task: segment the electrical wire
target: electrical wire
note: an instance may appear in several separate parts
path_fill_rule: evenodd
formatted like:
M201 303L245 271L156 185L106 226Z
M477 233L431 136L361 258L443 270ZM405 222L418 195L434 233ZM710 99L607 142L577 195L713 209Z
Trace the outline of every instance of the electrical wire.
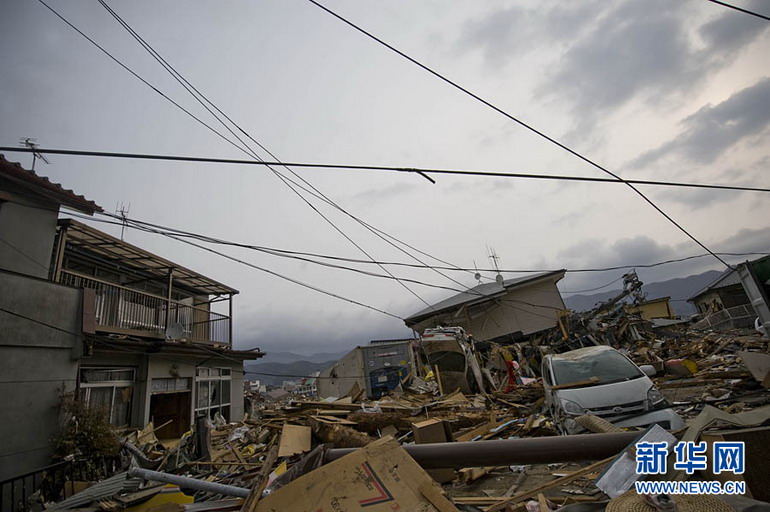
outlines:
M180 236L192 237L210 243L257 250L276 255L283 254L289 256L304 256L342 261L359 264L371 264L371 261L330 255L266 247L223 240L134 219L128 219L133 223L170 231ZM606 267L570 269L565 269L565 273L590 273L639 268L652 268L664 265L692 260L709 256L708 252L684 257L644 264L639 263ZM548 268L534 269L461 268L447 267L438 266L433 268L450 271L474 272L527 273L541 273L554 272L559 269ZM77 214L71 215L87 220L122 225L122 216L105 213L100 214L116 219L113 221L100 220ZM764 251L738 253L726 252L719 252L719 256L734 257L764 255L769 254L770 250ZM384 265L414 268L430 268L423 265L391 261L377 261ZM567 293L580 293L578 292L563 292Z
M159 64L168 72L214 117L241 143L248 148L248 144L243 141L206 103L210 104L218 112L261 148L267 152L266 148L245 131L209 99L195 87L165 59L124 20L112 9L108 6L105 0L99 0L100 3ZM364 255L374 262L375 260L361 245L356 242L293 187L289 184L289 180L278 171L268 166L271 171L311 209L344 238ZM429 303L384 267L380 265L381 269L392 277L405 289L428 307L432 307ZM316 192L320 192L288 167L284 166L297 177L313 188ZM253 157L259 161L263 160L258 154L249 148Z
M216 118L243 143L239 137L190 90L191 88L204 100L236 128L260 148L277 161L278 158L196 88L177 71L115 12L108 6L104 0L99 0L102 6L136 39L175 78L184 82L183 86ZM361 225L387 243L420 263L424 262L393 242L395 241L414 250L412 246L387 233L374 227L347 211L287 165L282 163L274 163L283 167L298 179L311 188L313 193L300 186L305 191L324 201ZM374 261L374 259L341 231L298 193L294 190L305 202L362 252ZM267 166L288 186L287 180L297 185L294 181L287 178L269 165ZM464 286L463 284L435 269L433 271L457 284ZM430 305L401 282L400 284L428 306ZM435 185L435 180L420 171L414 171L421 175ZM256 160L263 161L255 153ZM425 255L430 256L421 251Z
M618 181L625 184L690 239L727 267L732 267L682 226L633 185L608 169L548 135L544 132L523 121L481 97L396 48L321 4L315 0L307 0L311 3L336 18L412 63L467 95L542 138L564 150Z
M622 274L621 276L608 283L595 288L588 289L584 290L575 290L568 291L566 290L560 292L562 293L570 293L574 294L591 292L605 288L619 281L625 277Z
M756 12L745 9L722 1L716 0L706 0L712 3L720 5L743 13L768 21L770 21L770 17L760 14Z
M79 34L137 79L199 123L211 131L224 140L244 152L244 149L239 147L214 128L166 95L123 63L95 41L79 29L62 15L54 9L43 0L37 0L50 11Z
M609 178L568 175L544 174L436 168L423 168L358 164L342 164L253 160L231 159L172 155L146 154L41 148L32 149L8 146L0 146L0 151L27 153L36 152L46 154L56 154L74 156L136 159L241 165L274 166L285 166L331 170L354 170L438 174L480 177L526 179L556 181L568 181L594 183L623 184L623 182ZM764 187L650 180L635 180L631 179L624 182L633 184L665 187L707 189L742 192L770 192L770 187ZM320 194L317 198L324 200Z

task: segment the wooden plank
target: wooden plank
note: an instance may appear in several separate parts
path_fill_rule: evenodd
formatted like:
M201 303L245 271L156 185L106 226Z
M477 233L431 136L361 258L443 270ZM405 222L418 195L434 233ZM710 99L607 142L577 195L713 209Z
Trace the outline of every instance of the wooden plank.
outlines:
M488 467L478 467L464 468L457 471L459 474L459 479L464 483L469 483L474 481L488 474L492 471L498 468L500 466L490 466Z
M458 512L458 509L447 499L438 486L435 485L431 482L423 482L418 488L419 492L435 507L441 512Z
M489 433L490 430L500 425L501 423L495 420L479 426L478 426L467 432L457 436L454 441L461 442L470 441L475 437Z
M438 386L440 395L442 395L443 397L444 392L441 379L439 370L437 365L434 365L434 375L436 379Z
M333 416L325 415L312 415L309 417L321 423L328 424L351 425L357 425L357 423L343 418L338 418Z
M546 491L566 484L583 476L593 472L614 460L615 455L606 459L599 461L579 470L554 480L529 491L523 492L515 495L487 509L487 512L494 512L504 509L507 505L537 496L538 494Z
M542 493L538 493L537 498L540 508L541 512L545 512L550 511L550 506L549 508L548 503L545 497Z
M265 459L264 464L257 477L254 481L254 485L249 495L246 499L241 509L242 512L255 512L257 509L258 503L266 486L273 466L278 456L278 446L273 443Z
M312 431L310 427L306 426L293 425L289 424L284 424L282 430L278 453L278 457L285 457L309 451L311 448L311 437Z

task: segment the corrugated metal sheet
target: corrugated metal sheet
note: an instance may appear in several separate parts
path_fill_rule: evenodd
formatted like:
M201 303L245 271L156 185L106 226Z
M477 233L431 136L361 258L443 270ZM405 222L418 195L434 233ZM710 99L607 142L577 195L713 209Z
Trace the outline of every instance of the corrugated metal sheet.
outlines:
M122 492L132 492L138 489L142 481L142 478L128 478L128 472L123 472L100 482L56 504L46 511L67 510L89 504L100 499L107 498Z

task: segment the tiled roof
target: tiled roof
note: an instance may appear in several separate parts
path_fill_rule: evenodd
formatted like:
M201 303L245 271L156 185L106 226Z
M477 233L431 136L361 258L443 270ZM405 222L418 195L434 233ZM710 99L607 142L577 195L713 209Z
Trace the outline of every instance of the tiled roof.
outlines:
M19 185L39 195L44 196L60 204L90 215L96 212L103 212L102 208L94 202L87 199L83 196L75 194L72 190L66 189L61 185L50 181L47 177L41 176L30 170L25 169L18 163L9 161L0 153L0 177L5 177Z

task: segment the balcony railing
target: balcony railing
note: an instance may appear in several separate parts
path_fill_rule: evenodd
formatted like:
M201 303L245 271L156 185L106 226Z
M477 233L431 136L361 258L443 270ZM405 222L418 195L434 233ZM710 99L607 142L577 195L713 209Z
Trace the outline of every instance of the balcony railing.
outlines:
M752 324L754 319L757 315L752 305L746 304L718 311L693 324L692 328L698 330L728 328L735 327L740 323L744 323L748 325Z
M135 334L148 337L182 339L198 342L205 342L230 345L230 317L204 308L125 287L67 270L61 270L59 283L76 287L93 289L95 293L95 313L97 330L111 332Z

